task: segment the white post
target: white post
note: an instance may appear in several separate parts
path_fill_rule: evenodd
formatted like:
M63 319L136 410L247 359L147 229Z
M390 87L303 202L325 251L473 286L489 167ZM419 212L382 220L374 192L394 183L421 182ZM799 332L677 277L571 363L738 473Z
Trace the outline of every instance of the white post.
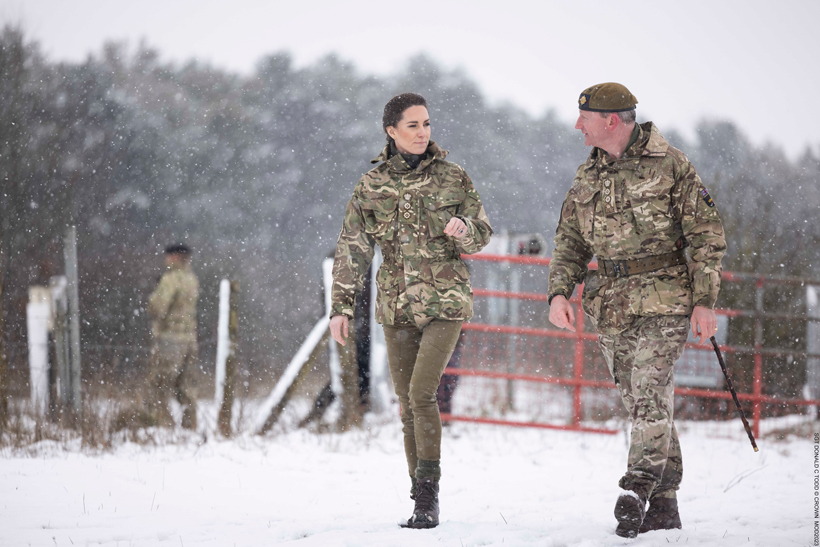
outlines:
M264 425L272 411L280 402L285 395L288 389L296 379L302 367L306 363L315 347L319 344L329 327L329 318L326 316L321 318L309 334L307 338L286 368L270 395L261 405L257 413L257 419L253 429L259 432Z
M47 287L33 286L29 288L29 302L27 306L27 331L29 355L31 400L36 412L42 415L46 412L49 397L48 374L48 335L51 316L50 291Z
M227 278L220 281L219 304L219 312L217 338L216 367L215 372L215 400L217 404L221 403L223 397L226 375L226 364L231 348L231 344L229 332L230 304L230 282Z
M370 399L372 413L383 413L389 410L392 397L387 362L387 354L383 328L376 321L377 283L377 272L382 262L381 250L377 248L371 266L372 270L370 292L370 341Z
M330 362L331 388L338 401L341 401L342 392L340 355L335 341L329 342L330 354ZM331 312L332 271L334 259L327 258L322 262L324 283L326 311L325 317L329 317ZM355 343L355 340L351 340L346 343Z

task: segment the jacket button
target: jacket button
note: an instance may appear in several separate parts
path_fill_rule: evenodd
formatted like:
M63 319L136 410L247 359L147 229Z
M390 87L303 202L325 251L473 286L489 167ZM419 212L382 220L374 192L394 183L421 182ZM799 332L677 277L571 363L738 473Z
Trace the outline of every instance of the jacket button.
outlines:
M411 208L411 204L409 203L405 203L404 206L405 209L409 209Z
M406 200L410 200L412 196L411 195L410 193L405 193L404 195L404 199Z
M608 180L604 180L606 181L604 182L606 186L609 186L611 183L611 181L607 179Z
M406 211L403 216L404 216L405 219L409 219L411 217L411 213L408 211Z
M607 196L605 200L608 203L612 202L611 201L611 197Z

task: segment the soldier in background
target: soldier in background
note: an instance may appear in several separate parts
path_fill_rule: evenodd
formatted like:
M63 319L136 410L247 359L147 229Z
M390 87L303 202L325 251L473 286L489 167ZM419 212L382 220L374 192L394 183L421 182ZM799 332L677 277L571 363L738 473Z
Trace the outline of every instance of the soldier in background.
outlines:
M682 478L682 456L673 420L673 366L683 351L689 327L703 345L717 330L714 308L720 286L721 260L726 248L722 223L714 202L684 153L670 146L653 123L635 124L636 98L622 84L608 83L592 86L580 94L577 128L585 135L585 145L594 147L588 159L579 168L562 207L549 279L550 322L575 332L573 310L568 301L576 285L584 281L583 308L598 332L599 345L633 423L627 471L618 484L623 488L616 503L617 535L630 538L647 531L682 527L675 495ZM587 264L596 255L599 271L588 271Z
M153 344L151 351L147 403L148 410L159 426L174 426L168 400L172 394L183 408L182 428L196 430L196 402L191 391L191 373L198 354L196 308L200 285L190 265L191 250L184 244L174 244L165 249L166 270L162 276L156 289L149 297L148 311L152 321Z

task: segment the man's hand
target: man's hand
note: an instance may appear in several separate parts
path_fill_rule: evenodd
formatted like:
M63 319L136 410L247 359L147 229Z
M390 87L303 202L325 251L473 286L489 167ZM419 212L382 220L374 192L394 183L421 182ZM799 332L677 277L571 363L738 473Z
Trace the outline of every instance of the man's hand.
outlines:
M332 338L344 347L346 344L345 340L348 336L348 317L344 315L336 315L331 318L330 323L330 329Z
M576 333L575 322L575 315L572 307L563 295L556 295L552 300L550 307L549 318L550 322L560 328L564 328Z
M715 312L711 309L701 306L695 306L690 319L692 333L693 337L697 340L700 345L705 345L710 338L717 332L717 324Z

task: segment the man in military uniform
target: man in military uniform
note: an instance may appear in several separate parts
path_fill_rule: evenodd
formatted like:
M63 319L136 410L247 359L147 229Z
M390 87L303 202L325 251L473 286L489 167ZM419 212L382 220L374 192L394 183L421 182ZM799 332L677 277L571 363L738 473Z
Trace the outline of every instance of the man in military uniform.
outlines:
M198 351L196 332L197 327L196 308L200 285L190 266L190 250L185 244L175 244L166 248L166 271L162 276L156 289L149 297L148 312L152 319L153 346L151 352L147 402L148 410L159 425L174 426L168 403L171 393L183 407L182 427L196 430L196 402L192 396L190 383L192 370L196 360Z
M673 421L673 366L681 354L690 329L703 345L717 331L714 308L720 286L721 260L726 248L722 224L716 206L685 154L670 146L653 123L635 124L636 99L623 84L607 83L586 88L579 98L579 117L575 127L584 134L586 145L594 147L588 158L579 168L562 207L549 279L550 322L575 332L573 309L567 301L577 284L584 282L582 305L599 334L599 345L633 423L627 470L619 483L622 490L615 507L618 536L631 537L648 530L681 528L676 496L682 476L681 451ZM589 271L587 266L594 255L598 261L598 271Z

